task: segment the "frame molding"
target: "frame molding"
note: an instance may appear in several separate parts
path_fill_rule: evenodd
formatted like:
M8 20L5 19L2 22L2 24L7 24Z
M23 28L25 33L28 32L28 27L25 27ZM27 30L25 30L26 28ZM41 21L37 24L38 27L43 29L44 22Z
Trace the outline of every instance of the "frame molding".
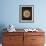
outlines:
M19 8L19 22L22 23L29 23L34 22L34 5L20 5ZM24 7L28 7L32 8L32 20L22 20L22 8Z

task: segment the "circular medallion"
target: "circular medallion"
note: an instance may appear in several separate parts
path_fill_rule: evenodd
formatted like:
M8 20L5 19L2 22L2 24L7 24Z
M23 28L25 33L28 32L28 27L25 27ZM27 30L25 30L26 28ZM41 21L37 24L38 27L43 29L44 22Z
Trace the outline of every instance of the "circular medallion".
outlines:
M30 17L30 11L28 10L24 10L23 12L23 16L26 18Z

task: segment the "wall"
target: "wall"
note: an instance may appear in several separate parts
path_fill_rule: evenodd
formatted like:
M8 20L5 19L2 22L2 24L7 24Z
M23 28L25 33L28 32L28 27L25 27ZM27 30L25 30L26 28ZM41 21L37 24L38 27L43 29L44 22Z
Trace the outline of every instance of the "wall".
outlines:
M27 0L29 1L25 0L1 0L1 8L0 21L0 26L1 24L6 26L10 24L12 24L17 28L27 28L31 27L29 28L34 27L40 27L38 26L46 28L46 7L45 3L46 5L46 0L45 1L43 0ZM34 22L32 23L20 23L19 20L19 5L34 5Z
M32 28L36 28L38 27L42 28L46 33L46 7L45 3L46 5L46 0L0 0L0 32L2 28L6 27L10 24L12 24L17 28L30 28L28 27ZM19 20L19 5L34 5L34 22L32 23L20 23Z

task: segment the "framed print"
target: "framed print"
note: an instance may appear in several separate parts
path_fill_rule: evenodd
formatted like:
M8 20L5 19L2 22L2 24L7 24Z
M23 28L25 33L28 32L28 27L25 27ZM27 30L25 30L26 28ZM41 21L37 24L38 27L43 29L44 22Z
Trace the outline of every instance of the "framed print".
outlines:
M20 5L19 8L19 21L22 22L26 22L24 23L30 22L34 22L34 5Z

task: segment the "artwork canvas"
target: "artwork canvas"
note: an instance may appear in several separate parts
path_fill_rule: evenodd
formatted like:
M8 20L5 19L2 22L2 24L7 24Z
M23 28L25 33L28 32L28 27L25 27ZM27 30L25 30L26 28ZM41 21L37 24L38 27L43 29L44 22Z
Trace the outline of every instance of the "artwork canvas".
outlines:
M34 5L20 5L19 8L19 21L22 22L26 22L24 23L30 22L34 22Z

